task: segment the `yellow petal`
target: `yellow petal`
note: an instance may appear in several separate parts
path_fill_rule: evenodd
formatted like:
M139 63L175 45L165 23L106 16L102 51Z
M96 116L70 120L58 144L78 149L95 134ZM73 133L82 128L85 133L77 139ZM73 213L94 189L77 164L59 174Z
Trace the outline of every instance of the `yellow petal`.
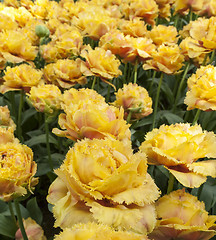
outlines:
M187 166L189 170L194 172L195 173L205 176L210 176L215 178L216 176L216 160L209 160L205 161L195 162L191 164L188 164Z
M137 207L133 205L133 208L132 206L127 208L123 205L119 205L111 207L102 205L97 202L95 202L88 200L86 204L86 205L90 207L90 211L93 213L93 217L100 223L105 224L114 228L118 230L130 230L139 233L144 234L152 231L156 223L156 216L155 209L154 205L147 205L143 207Z
M109 227L105 225L93 223L88 223L86 224L77 224L72 227L74 228L69 229L69 228L62 230L64 231L59 234L61 235L56 236L55 240L106 240L123 240L121 239L128 240L148 240L147 236L143 235L140 235L135 233L122 231L116 231Z
M55 206L53 208L53 213L56 220L54 226L54 227L58 227L65 228L71 227L75 224L80 223L86 223L90 221L93 221L92 216L92 215L89 210L89 208L85 206L83 202L78 202L78 203L74 205L74 201L72 200L71 202L71 196L70 192L67 192L67 195L59 200Z
M167 168L181 184L186 187L193 188L197 188L203 183L206 181L206 177L199 174L197 174L193 172L182 172L174 170L170 168Z
M151 239L158 240L174 240L172 239L179 240L207 240L212 238L215 234L216 233L212 230L206 230L200 229L196 227L189 227L185 229L176 229L171 226L167 225L169 226L159 226L156 228L155 228L153 232L149 234L149 238Z
M114 195L111 199L115 202L122 204L124 201L126 204L130 204L134 203L140 206L144 206L144 205L153 203L159 197L160 193L160 192L155 184L153 180L149 174L147 174L146 179L146 180L143 184L136 188L132 188Z

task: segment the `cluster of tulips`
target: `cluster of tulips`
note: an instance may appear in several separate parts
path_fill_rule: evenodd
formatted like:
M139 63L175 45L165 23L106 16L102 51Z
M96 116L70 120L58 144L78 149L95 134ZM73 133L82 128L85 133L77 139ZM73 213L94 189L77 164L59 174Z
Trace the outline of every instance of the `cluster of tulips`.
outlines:
M33 218L24 218L20 212L21 201L32 197L35 191L38 196L37 183L42 181L37 173L40 163L35 154L34 149L29 147L23 126L24 112L28 109L34 109L35 116L28 116L43 124L46 138L46 159L49 170L46 177L50 180L46 200L55 219L54 228L59 227L60 231L49 239L61 240L72 239L84 239L173 240L208 240L216 235L216 216L205 210L205 203L199 198L207 179L216 178L216 134L203 128L199 121L199 117L216 110L216 70L214 66L216 43L216 5L214 0L81 0L77 1L69 0L52 1L46 0L5 0L0 5L0 103L9 103L0 105L0 200L6 203L16 227L14 238L18 240L43 240L48 239L41 226ZM52 149L50 137L70 143L62 160L57 167L52 158L52 152L62 153L63 144L59 144L59 149ZM166 110L167 102L162 100L161 94L169 90L163 88L164 81L172 81L174 97L171 101L172 109ZM156 184L155 173L160 167L168 178L166 193ZM166 112L182 120L168 124L158 120L159 110L162 104ZM37 116L44 116L44 121L38 120ZM142 122L149 128L142 128ZM166 184L164 179L158 180Z

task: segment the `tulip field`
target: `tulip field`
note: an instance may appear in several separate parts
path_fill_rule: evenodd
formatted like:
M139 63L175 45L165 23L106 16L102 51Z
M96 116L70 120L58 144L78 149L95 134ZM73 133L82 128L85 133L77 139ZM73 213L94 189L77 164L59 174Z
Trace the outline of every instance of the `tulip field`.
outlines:
M216 0L58 0L1 0L0 5L0 240L144 240L201 240L216 239L216 38Z

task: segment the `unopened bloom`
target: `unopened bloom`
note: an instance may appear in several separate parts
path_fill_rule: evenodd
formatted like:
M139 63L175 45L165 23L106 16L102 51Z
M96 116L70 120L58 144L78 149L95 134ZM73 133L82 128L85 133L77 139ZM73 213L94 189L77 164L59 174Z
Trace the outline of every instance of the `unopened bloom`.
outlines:
M205 209L205 205L204 202L200 202L196 197L188 193L183 189L179 189L179 190L172 192L168 195L161 197L156 203L156 209L158 217L157 225L153 231L149 236L150 239L159 240L173 240L171 239L180 240L187 240L191 239L196 240L207 240L212 238L216 233L215 229L216 227L215 220L216 222L216 215L208 215L208 213Z
M29 217L29 218L23 220L24 227L28 238L30 240L44 240L48 239L44 236L44 232L41 226L34 221L34 220ZM15 235L15 240L23 240L23 237L20 229L18 229Z
M145 154L138 152L134 154L130 144L126 144L112 138L106 138L104 139L85 139L75 143L74 147L69 150L63 163L60 168L56 170L57 178L51 185L49 190L48 201L54 205L53 210L56 220L55 225L64 228L70 227L77 223L95 222L105 224L112 227L117 230L131 230L140 233L150 232L154 229L155 219L154 207L152 204L159 196L159 192L156 186L147 171L147 164Z
M188 89L184 103L188 106L186 110L191 110L195 108L201 109L201 110L205 111L212 110L216 111L216 94L215 96L216 88L216 67L212 66L213 65L210 65L206 66L202 66L198 69L197 69L196 73L191 76L188 80Z
M112 51L107 50L107 51L102 48L98 47L97 46L94 50L88 45L87 47L82 50L81 55L84 59L85 57L85 62L82 62L81 69L84 75L89 76L95 75L105 79L112 79L115 77L117 77L123 73L119 70L120 62L116 57L115 55L110 52Z
M0 144L0 199L4 201L9 201L15 198L26 194L27 190L31 191L32 187L37 184L37 179L33 178L36 172L37 166L33 159L33 154L31 149L25 145L17 143L9 142L5 144Z
M60 104L62 95L60 90L57 86L50 84L46 84L48 85L40 85L36 87L32 87L28 95L28 99L30 103L34 106L37 111L42 112L49 114L53 114L61 108Z
M180 70L183 65L184 57L181 52L179 47L177 44L168 46L167 46L163 44L158 47L157 51L153 52L152 55L152 59L146 61L146 62L143 66L143 68L144 70L153 69L157 71L161 71L167 74L174 74Z
M62 88L70 88L76 84L78 84L77 83L82 85L86 83L86 77L82 75L80 68L80 59L73 60L67 59L60 59L55 62L56 63L51 63L45 66L44 71L45 78L47 81L57 85Z
M148 239L146 235L142 235L130 232L124 231L116 231L114 230L110 227L105 225L93 223L89 223L85 224L77 224L73 226L75 227L64 229L63 232L58 235L56 235L54 239L57 240L69 240L67 239L74 240L90 240L88 239L97 240L105 239L116 240L123 240L121 239L128 240L146 240Z
M145 138L145 141L141 144L140 149L147 154L148 162L149 164L158 165L164 165L175 177L182 185L191 188L198 187L205 182L208 176L216 177L216 161L212 160L196 161L202 158L216 158L216 135L212 132L203 131L199 125L190 126L187 122L187 124L163 125L158 129L154 129L150 132L148 132Z
M132 112L131 118L134 119L140 119L151 114L153 110L152 107L152 99L150 98L146 89L136 84L129 83L128 85L124 85L122 89L119 89L117 93L116 94L116 101L112 103L114 106L119 107L123 107L125 111L125 115L126 119L130 111Z
M23 64L12 68L11 67L7 67L3 79L4 81L0 89L1 92L4 93L8 91L20 90L23 89L28 92L29 91L31 87L36 86L40 83L42 76L42 71L36 69L31 66L26 64Z

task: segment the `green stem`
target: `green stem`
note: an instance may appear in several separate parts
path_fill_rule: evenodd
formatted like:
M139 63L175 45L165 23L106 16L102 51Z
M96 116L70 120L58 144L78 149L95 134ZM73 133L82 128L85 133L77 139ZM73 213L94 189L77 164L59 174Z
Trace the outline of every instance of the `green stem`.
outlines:
M213 62L215 55L215 48L212 53L208 64L211 64Z
M9 200L8 204L11 215L12 218L15 224L16 226L17 224L16 217L15 216L12 204L11 200L10 202Z
M50 146L49 141L49 127L47 119L48 117L45 113L45 124L46 140L46 144L48 156L48 161L50 168L51 171L53 171L53 164L51 156Z
M132 111L129 111L126 121L128 122L126 123L130 123L131 118L132 114Z
M22 218L20 209L19 202L16 200L14 200L14 203L17 215L19 226L20 229L24 240L28 240L28 238L24 227Z
M203 61L202 66L205 66L206 65L207 57L208 59L208 55L207 52Z
M186 111L186 113L184 117L184 121L187 122L188 122L188 118L190 113L188 112L190 111Z
M92 84L91 89L95 89L94 88L96 81L97 77L95 76L94 76Z
M190 9L190 13L189 22L193 20L193 14L192 9Z
M198 189L198 191L197 196L200 201L201 199L200 198L203 188L204 184L202 184Z
M173 175L173 174L170 173L169 176L169 178L167 190L167 194L169 194L173 189L175 179Z
M15 102L15 92L14 91L10 91L10 96L11 108L11 112L15 119L17 120L16 112L15 107L16 109Z
M159 98L160 92L161 87L163 78L163 73L162 71L158 86L157 91L155 102L154 107L153 118L152 129L154 129L155 125L156 118L158 105Z
M174 104L173 111L175 111L178 99L179 99L179 96L181 92L185 79L186 76L188 72L190 65L189 61L188 63L187 61L186 67L184 71L184 73L180 83L178 89L176 97Z
M151 93L154 82L155 77L156 75L156 71L154 71L152 77L151 84L149 89L149 93Z
M179 14L177 14L175 18L174 25L177 29L177 27L179 18Z
M192 124L193 125L197 124L198 119L201 112L200 108L199 110L198 108L193 121Z
M128 63L125 63L124 72L123 80L123 84L125 84L127 81L127 73L128 67Z
M106 97L106 102L108 102L110 98L110 94L111 86L109 83L108 88L108 89Z
M22 115L22 111L24 99L24 90L21 90L20 95L19 109L18 112L17 128L17 134L20 141L22 142L22 132L21 123L22 117L21 119Z
M138 59L136 59L134 69L134 84L136 84L137 80L137 73L138 63Z

